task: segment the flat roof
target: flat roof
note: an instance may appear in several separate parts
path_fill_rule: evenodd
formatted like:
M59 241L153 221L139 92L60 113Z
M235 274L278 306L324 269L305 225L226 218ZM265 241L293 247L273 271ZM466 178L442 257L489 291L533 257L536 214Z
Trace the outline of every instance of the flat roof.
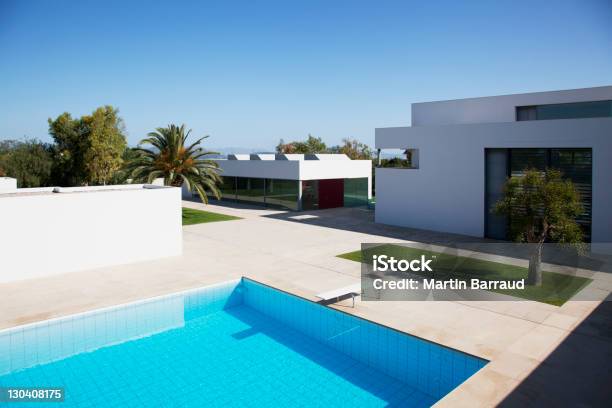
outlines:
M247 161L296 161L309 160L313 161L322 160L333 160L344 161L351 160L346 154L322 154L318 153L306 154L264 153L255 153L253 154L229 154L226 160Z
M128 191L154 189L167 188L173 188L169 186L163 186L148 184L127 184L125 185L91 186L79 187L51 187L29 188L22 188L0 191L0 198L6 197L25 196L64 194L95 193L99 193L115 191Z
M608 92L612 92L612 85L603 86L580 88L540 91L516 93L493 95L476 96L472 97L458 98L413 102L412 105L426 104L430 104L442 102L460 102L476 100L482 100L500 98L523 96L535 96L561 94L572 94L592 91L605 93Z

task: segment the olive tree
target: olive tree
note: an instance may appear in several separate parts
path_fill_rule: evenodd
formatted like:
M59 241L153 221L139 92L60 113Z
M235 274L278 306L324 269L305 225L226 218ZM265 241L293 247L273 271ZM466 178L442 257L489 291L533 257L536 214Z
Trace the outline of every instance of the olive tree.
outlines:
M579 194L574 185L570 180L562 178L561 171L554 169L548 169L544 172L533 169L526 169L522 176L509 178L504 187L504 194L501 200L496 203L494 210L497 214L509 216L510 222L510 236L514 241L535 244L530 256L527 281L528 285L541 285L542 281L541 261L542 247L545 241L571 244L582 250L583 232L576 219L583 211Z

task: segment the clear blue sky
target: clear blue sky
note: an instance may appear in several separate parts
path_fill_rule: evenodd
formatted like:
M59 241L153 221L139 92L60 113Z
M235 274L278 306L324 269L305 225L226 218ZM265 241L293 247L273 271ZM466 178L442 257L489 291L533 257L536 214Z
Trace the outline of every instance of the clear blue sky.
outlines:
M263 1L167 2L106 1L0 1L0 139L33 137L49 141L47 119L66 111L79 115L91 112L97 106L108 104L118 107L126 124L129 142L134 144L153 128L173 122L188 124L196 135L211 134L210 147L272 148L281 137L287 140L303 138L310 132L333 145L346 136L373 143L375 127L410 125L410 103L420 101L606 85L612 84L612 0L444 1Z

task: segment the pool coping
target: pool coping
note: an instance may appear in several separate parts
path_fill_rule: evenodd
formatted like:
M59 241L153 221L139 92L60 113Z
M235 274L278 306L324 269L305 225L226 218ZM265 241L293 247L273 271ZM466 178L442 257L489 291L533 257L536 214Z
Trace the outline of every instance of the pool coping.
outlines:
M139 305L185 295L203 290L203 289L212 288L217 286L221 286L236 282L240 282L241 278L237 279L232 279L225 281L183 290L166 294L140 299L134 300L113 305L79 312L75 313L51 318L0 329L0 336L4 335L8 333L21 331L58 322L70 320L76 318L96 315L101 313L105 313L117 309Z

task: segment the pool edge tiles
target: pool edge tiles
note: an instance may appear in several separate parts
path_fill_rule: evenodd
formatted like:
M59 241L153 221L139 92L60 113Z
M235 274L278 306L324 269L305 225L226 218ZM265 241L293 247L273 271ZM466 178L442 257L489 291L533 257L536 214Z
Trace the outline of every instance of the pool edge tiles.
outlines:
M244 304L338 351L383 373L399 380L439 400L469 378L487 364L487 360L371 321L342 311L330 308L296 295L248 278L243 278L243 298Z
M241 285L241 278L228 281L138 300L111 306L12 327L0 330L0 376L16 371L60 360L79 353L91 352L100 348L138 339L183 326L185 322L194 316L217 311L243 302L236 289Z

